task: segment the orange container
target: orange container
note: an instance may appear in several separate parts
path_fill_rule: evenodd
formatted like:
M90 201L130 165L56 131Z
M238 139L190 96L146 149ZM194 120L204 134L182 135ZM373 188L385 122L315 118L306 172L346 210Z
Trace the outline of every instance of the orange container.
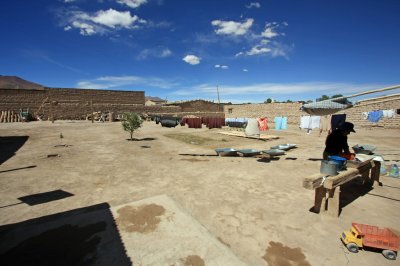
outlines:
M348 154L341 154L340 157L346 158L348 160L354 160L355 158L355 154L354 153L350 153Z

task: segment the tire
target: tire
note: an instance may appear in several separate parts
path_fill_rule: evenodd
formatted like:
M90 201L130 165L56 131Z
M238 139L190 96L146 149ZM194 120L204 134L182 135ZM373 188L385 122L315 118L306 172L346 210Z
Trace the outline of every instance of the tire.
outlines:
M385 258L391 260L396 260L396 252L395 252L391 250L383 250L382 253Z
M351 252L354 253L358 253L359 249L357 245L354 243L350 243L346 245L347 249Z

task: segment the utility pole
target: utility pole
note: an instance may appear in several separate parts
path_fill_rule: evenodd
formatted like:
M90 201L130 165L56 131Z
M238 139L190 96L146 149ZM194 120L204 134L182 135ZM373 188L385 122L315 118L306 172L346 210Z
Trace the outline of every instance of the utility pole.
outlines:
M220 104L220 98L219 91L219 87L217 84L217 89L218 103L218 111L221 111Z

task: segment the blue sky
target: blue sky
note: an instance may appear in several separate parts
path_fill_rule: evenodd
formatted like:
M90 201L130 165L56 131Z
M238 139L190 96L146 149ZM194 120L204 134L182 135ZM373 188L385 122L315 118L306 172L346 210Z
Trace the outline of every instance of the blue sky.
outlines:
M400 70L400 0L231 0L39 0L35 1L3 0L1 4L0 29L2 39L0 43L0 75L13 75L50 87L126 90L144 90L147 96L155 96L172 101L196 99L217 100L217 85L222 102L262 102L268 98L280 100L314 100L322 95L347 94L399 84Z

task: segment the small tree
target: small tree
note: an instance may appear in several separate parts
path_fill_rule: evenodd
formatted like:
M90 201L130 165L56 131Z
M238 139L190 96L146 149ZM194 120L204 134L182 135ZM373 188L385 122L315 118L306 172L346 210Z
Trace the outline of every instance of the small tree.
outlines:
M122 118L122 126L124 130L130 133L130 140L133 140L132 136L134 131L138 129L142 126L143 121L140 116L136 113L130 112L124 112Z
M263 102L266 103L271 103L273 101L271 100L273 99L269 98L265 101Z

